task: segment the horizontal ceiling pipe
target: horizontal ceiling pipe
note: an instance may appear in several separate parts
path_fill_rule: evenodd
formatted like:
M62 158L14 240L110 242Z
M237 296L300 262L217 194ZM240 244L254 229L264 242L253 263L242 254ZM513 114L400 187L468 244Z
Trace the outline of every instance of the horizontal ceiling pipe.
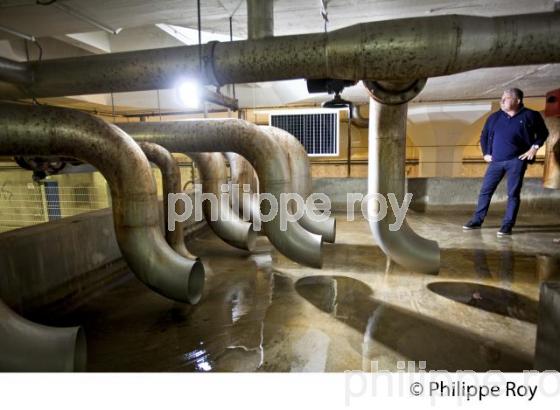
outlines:
M192 255L187 249L185 245L184 226L184 222L174 221L174 231L168 230L169 212L169 194L176 194L182 192L181 177L180 169L176 160L166 149L156 144L148 142L141 142L139 145L149 161L155 164L159 169L162 175L163 207L163 213L165 236L167 243L178 253L185 258L193 260L197 260L196 256ZM174 210L177 215L183 215L185 211L185 205L183 201L175 201L175 208Z
M27 64L14 61L4 58L0 57L0 81L4 81L14 83L28 84L32 81L30 70L30 68Z
M207 222L215 234L225 242L234 247L249 251L253 251L256 244L256 233L253 229L253 224L243 220L231 209L229 201L223 194L222 190L222 186L228 186L227 168L225 163L225 159L221 153L198 153L188 152L184 154L189 156L194 162L199 171L203 193L212 194L217 198L216 208L214 218L212 215L212 205L210 201L206 200L202 202L203 211Z
M204 84L221 84L284 80L300 78L328 78L350 80L382 80L399 81L445 75L486 67L511 66L560 62L560 13L542 13L488 18L484 17L453 15L422 17L363 23L325 33L273 37L261 39L206 44L201 47L201 60L198 45L48 60L27 63L35 79L31 87L0 85L0 98L47 97L173 88L184 77L197 77ZM200 73L200 60L204 65Z
M46 326L32 322L18 315L0 300L0 372L63 372L86 371L87 352L85 335L82 327L75 327L59 328Z
M259 186L258 177L252 165L241 155L232 152L228 152L224 154L228 160L230 167L230 177L232 188L232 207L235 212L244 219L248 219L256 223L260 223L260 211L258 201Z
M300 195L305 201L312 192L312 188L311 167L307 153L304 147L295 136L284 130L276 127L266 126L260 127L271 135L281 146L288 160L292 181L292 193ZM336 236L336 218L330 217L326 220L321 222L317 221L310 217L309 212L314 212L314 209L306 209L303 215L298 221L303 228L311 232L322 236L325 242L334 243Z
M405 193L406 128L407 104L387 105L370 98L370 111L368 167L368 197L367 206L370 228L377 244L390 259L409 270L424 273L438 273L440 265L440 250L437 242L423 238L412 230L405 219L398 230L392 230L390 226L395 220L389 211L394 207L389 205L389 195L394 195L400 208L403 204ZM383 195L389 212L380 220L375 217L380 210L378 201L373 195Z
M273 195L277 203L281 204L281 193L291 193L292 187L287 160L278 144L265 132L257 126L244 120L226 119L214 120L194 120L170 122L124 123L118 125L138 141L148 141L155 142L172 152L235 152L245 157L254 167L258 174L261 192ZM287 210L279 206L279 211L269 222L262 222L266 235L277 250L292 260L305 265L318 268L322 267L322 238L305 230L297 223L288 221ZM269 201L261 201L261 215L268 215L270 210ZM281 220L287 221L286 230L282 230Z
M204 267L200 262L189 260L179 255L166 243L161 231L156 188L148 160L136 143L122 131L114 128L99 118L74 110L36 105L32 106L2 103L0 107L0 155L45 156L56 155L73 157L89 163L96 167L107 180L111 191L114 225L118 245L132 272L146 285L162 295L175 300L195 304L201 297L204 280Z

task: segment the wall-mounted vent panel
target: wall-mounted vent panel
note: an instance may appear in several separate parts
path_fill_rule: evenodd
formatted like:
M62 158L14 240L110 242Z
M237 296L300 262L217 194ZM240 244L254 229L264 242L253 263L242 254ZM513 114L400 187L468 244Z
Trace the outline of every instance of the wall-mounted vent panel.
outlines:
M309 156L339 156L339 110L318 109L316 110L303 110L281 111L270 113L269 124L287 131L296 137L304 146Z

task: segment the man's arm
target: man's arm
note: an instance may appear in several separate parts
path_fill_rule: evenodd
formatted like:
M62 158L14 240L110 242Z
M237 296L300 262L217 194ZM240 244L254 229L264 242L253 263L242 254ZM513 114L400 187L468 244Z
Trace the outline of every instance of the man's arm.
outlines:
M549 134L549 132L542 116L539 112L535 112L534 121L534 126L535 140L534 145L538 145L539 147L543 146Z
M543 119L539 112L534 112L533 119L533 128L531 131L535 137L533 144L529 150L523 154L519 156L519 159L532 161L536 156L537 151L543 145L549 134L549 132Z
M494 120L492 115L487 118L487 119L482 130L480 138L480 143L483 156L486 162L491 162L492 158L491 156L492 152L492 144L490 136L490 123Z

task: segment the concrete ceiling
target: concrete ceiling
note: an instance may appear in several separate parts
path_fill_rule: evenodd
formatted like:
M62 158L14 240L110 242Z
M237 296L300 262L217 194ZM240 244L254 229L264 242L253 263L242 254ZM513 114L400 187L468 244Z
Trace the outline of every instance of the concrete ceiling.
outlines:
M156 1L138 0L60 0L48 6L37 5L35 0L0 0L0 27L37 37L44 49L44 58L122 51L173 46L193 42L192 30L197 28L196 0L160 0ZM360 22L445 14L462 14L490 16L546 12L552 12L559 4L553 0L468 0L464 1L434 0L330 0L328 4L328 31ZM560 87L560 64L549 65L494 68L431 79L417 101L467 100L497 98L505 86L518 86L531 96L541 96L548 91ZM324 29L320 0L275 0L275 35L282 35L318 32ZM223 40L229 36L229 18L232 18L234 38L245 39L247 19L245 0L203 0L201 9L202 27L208 37L214 35ZM296 81L270 85L238 86L239 103L245 107L324 101L328 96L307 94L304 82ZM22 40L0 30L0 55L19 60L26 59ZM57 7L57 2L110 29L123 29L117 36L101 31L90 22L75 17ZM367 101L367 95L360 85L345 91L344 97L359 103ZM123 105L134 105L140 98L127 99L126 94L119 97ZM162 108L177 109L177 101L160 101ZM31 58L36 57L36 50L32 47L27 49ZM144 105L153 104L153 99L144 100ZM180 33L182 27L187 29Z

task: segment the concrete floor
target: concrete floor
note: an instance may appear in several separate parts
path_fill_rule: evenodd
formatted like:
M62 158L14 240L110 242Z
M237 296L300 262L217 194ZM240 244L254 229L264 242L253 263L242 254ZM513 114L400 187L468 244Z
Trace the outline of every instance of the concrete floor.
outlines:
M462 233L461 225L469 218L467 214L414 214L409 212L410 225L422 236L438 240L442 249L442 267L439 275L418 274L386 263L386 258L373 241L366 221L347 222L339 215L337 244L324 244L324 268L320 270L303 267L274 252L265 238L259 237L257 253L249 255L226 245L208 231L189 244L192 251L201 256L208 269L205 296L198 306L186 306L166 300L145 287L127 272L110 288L90 300L71 314L59 319L59 323L81 323L86 329L90 371L198 371L339 372L347 370L388 370L407 369L485 370L519 371L532 368L535 345L539 282L560 275L560 225L557 215L521 216L512 238L495 238L501 215L489 216L483 230Z

